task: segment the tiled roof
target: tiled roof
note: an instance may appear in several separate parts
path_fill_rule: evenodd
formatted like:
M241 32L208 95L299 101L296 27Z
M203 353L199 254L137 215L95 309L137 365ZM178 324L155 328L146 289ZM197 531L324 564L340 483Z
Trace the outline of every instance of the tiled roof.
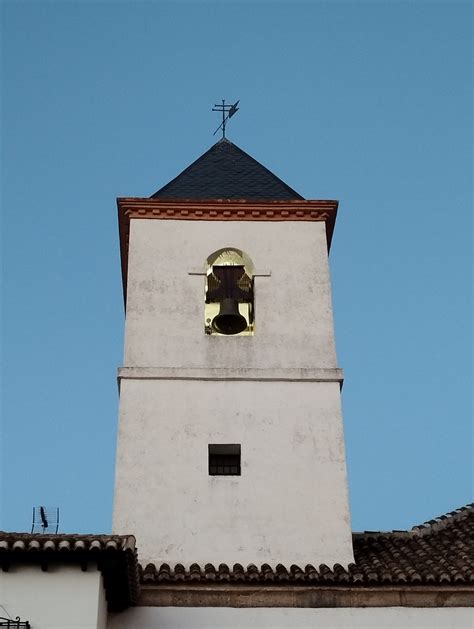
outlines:
M415 527L410 531L375 532L355 533L353 539L355 562L346 568L338 564L331 567L326 565L284 566L280 564L274 569L267 564L243 566L239 564L231 566L221 563L217 568L210 563L203 566L193 564L187 569L181 564L171 567L167 564L161 564L158 568L153 564L148 564L141 572L141 579L144 584L194 583L277 584L357 586L438 584L445 585L474 584L474 505L469 505L457 511Z
M103 576L109 611L119 611L136 602L139 594L138 564L134 536L106 535L44 534L10 533L0 532L0 565L3 571L7 572L11 564L26 564L37 563L43 571L47 571L50 564L59 563L78 564L82 570L86 570L89 563L96 563Z
M135 552L135 537L131 535L114 535L48 534L35 534L8 532L0 532L0 558L8 552L42 552L61 553L72 552L76 553L83 552L92 555L106 551L130 551Z
M405 601L407 590L420 597L420 589L433 593L432 599L417 597L417 606L442 606L448 602L448 590L452 592L453 604L472 605L474 598L474 504L460 509L415 527L410 531L353 533L355 562L346 568L338 564L331 567L326 565L284 566L280 564L273 568L269 564L244 566L237 564L231 567L225 564L200 566L196 564L186 567L180 564L174 566L149 564L144 569L138 564L134 537L114 535L78 535L66 534L48 535L0 532L0 566L7 572L11 564L36 563L45 571L51 563L75 563L85 571L88 563L96 563L103 575L109 611L119 611L133 604L146 604L147 597L163 592L169 604L182 604L164 586L174 586L174 592L184 592L185 604L190 604L186 594L196 586L205 586L195 593L194 605L205 605L208 599L199 593L205 591L213 600L212 605L225 605L228 599L219 595L224 586L237 586L231 591L239 593L239 586L258 586L258 592L277 592L271 605L283 604L281 586L287 586L286 592L304 591L326 593L334 585L338 593L326 599L323 606L381 606L381 598L371 602L366 598L356 599L351 592L384 592L392 595L392 606L410 604ZM260 606L264 600L248 598L246 593L238 606ZM300 606L296 599L290 598L285 605ZM442 590L445 602L441 604L438 595ZM393 598L397 587L401 593L399 598ZM272 586L280 586L276 591Z
M227 139L221 139L200 157L175 178L155 193L151 198L170 199L217 199L280 200L303 199L300 195L253 158Z

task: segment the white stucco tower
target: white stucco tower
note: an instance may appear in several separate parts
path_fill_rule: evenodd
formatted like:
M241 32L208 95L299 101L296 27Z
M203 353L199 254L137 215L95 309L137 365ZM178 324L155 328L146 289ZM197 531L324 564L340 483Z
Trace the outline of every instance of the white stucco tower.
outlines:
M124 367L119 370L120 408L113 529L115 533L135 533L142 563L220 563L347 564L353 560L340 394L342 375L336 360L328 260L328 251L337 209L337 201L307 201L228 140L221 140L176 178L150 198L118 199L126 312Z

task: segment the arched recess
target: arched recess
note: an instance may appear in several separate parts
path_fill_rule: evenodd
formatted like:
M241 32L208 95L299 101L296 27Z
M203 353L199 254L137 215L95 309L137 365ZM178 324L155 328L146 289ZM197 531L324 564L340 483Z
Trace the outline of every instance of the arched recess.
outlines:
M206 334L232 336L248 336L254 334L254 266L250 257L242 250L232 247L225 247L211 254L206 261L205 296L205 304L204 313Z

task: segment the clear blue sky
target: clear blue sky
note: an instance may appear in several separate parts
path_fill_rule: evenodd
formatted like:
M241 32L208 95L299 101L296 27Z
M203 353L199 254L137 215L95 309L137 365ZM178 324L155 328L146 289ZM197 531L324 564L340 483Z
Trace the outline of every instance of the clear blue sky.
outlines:
M338 198L340 206L330 258L339 362L345 371L343 399L353 530L404 528L460 506L472 500L471 307L471 4L455 2L14 2L2 2L2 305L2 528L28 530L33 504L60 505L63 531L102 532L110 531L118 398L115 369L122 364L123 319L115 197L150 195L211 146L218 118L210 109L220 99L241 100L241 109L228 126L229 138L309 199Z

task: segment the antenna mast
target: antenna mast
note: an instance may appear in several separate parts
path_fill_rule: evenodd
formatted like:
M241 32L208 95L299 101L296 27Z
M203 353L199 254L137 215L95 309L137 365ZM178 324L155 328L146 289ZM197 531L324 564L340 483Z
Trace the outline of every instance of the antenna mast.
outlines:
M33 507L33 517L31 533L57 533L59 526L59 507L48 507L41 505L42 506Z

